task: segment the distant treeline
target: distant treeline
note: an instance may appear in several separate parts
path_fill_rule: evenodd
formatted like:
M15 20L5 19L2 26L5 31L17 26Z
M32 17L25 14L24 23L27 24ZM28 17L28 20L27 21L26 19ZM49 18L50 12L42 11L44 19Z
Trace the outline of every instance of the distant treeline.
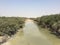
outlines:
M53 14L55 15L50 15L39 17L35 19L34 19L37 23L38 25L44 28L48 28L50 32L51 30L51 33L57 35L55 36L60 36L60 14Z
M6 35L11 36L15 34L18 30L19 29L23 27L24 22L25 18L23 17L0 17L0 36L2 36Z

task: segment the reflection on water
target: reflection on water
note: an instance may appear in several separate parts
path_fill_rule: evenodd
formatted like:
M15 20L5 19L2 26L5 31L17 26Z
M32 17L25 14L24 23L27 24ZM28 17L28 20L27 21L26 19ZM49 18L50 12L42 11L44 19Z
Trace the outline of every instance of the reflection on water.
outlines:
M20 31L12 38L7 42L4 44L2 45L52 45L50 41L49 41L45 35L40 32L39 31L39 30L35 23L31 20L27 20L26 22L25 20L25 27L23 29L23 34L25 34L21 36L20 32L21 34L21 31Z

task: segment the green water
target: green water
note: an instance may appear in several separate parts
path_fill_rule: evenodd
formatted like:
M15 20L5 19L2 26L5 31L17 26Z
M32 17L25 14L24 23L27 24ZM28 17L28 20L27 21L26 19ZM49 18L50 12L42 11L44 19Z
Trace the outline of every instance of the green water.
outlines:
M50 41L48 39L44 34L40 32L37 26L33 21L28 21L30 22L25 22L25 26L23 30L24 34L24 35L26 39L30 45L52 45Z
M22 29L18 31L20 32L16 32L18 33L5 43L1 45L52 45L52 44L48 38L47 39L47 35L46 37L42 32L41 34L41 30L40 32L37 26L33 21L30 20L25 22L25 27Z
M45 35L53 44L54 45L60 45L60 39L54 35L49 32L51 31L48 31L48 29L39 28L42 30L40 30L44 35L45 33Z
M23 34L22 30L21 28L19 32L16 33L18 34L15 35L5 43L1 45L26 45L27 44Z

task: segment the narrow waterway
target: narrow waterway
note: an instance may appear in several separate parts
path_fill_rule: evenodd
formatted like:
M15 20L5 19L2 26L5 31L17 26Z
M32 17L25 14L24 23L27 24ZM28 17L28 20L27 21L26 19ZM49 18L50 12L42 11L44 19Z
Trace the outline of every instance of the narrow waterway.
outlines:
M26 20L25 23L25 27L23 29L23 34L21 36L21 31L20 31L13 37L5 43L2 45L52 45L52 44L44 34L40 32L36 24L31 20Z
M24 35L29 45L53 45L51 43L45 35L40 32L36 24L31 20L27 20L25 23L25 26L23 30L24 31Z

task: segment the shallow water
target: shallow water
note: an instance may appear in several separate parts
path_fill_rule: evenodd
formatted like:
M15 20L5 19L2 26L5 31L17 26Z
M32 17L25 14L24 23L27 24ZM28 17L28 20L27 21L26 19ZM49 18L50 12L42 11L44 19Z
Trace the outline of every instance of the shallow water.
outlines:
M53 45L51 43L45 35L40 32L37 26L32 20L29 20L25 22L25 26L23 30L24 34L25 37L29 45Z
M48 36L47 37L53 44L54 45L60 45L60 38L59 38L55 35L51 34L51 32L47 29L46 29L39 27L41 30L40 31L44 34L46 35L44 36Z
M20 31L13 37L8 41L2 45L52 45L52 44L44 34L40 32L36 24L31 20L26 20L25 23L25 27L23 28L23 32L24 36L23 34L22 36Z

